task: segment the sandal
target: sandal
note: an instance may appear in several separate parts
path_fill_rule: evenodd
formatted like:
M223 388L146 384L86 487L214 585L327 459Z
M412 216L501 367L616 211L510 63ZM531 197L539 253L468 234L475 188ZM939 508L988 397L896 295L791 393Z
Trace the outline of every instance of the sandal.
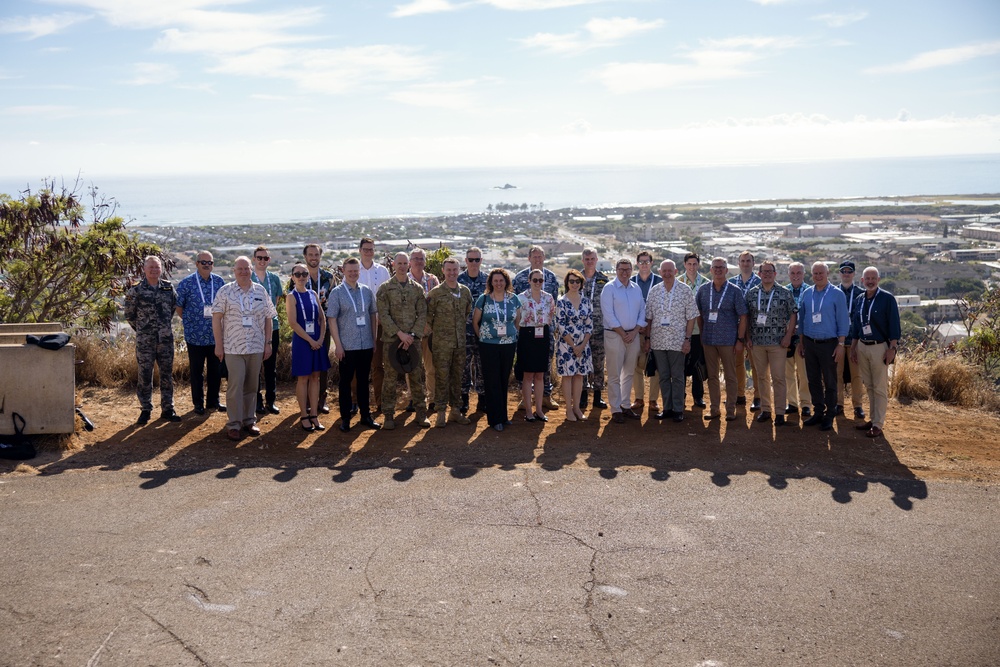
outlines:
M300 426L303 430L311 433L314 429L311 423L311 417L307 416L301 416L300 419Z

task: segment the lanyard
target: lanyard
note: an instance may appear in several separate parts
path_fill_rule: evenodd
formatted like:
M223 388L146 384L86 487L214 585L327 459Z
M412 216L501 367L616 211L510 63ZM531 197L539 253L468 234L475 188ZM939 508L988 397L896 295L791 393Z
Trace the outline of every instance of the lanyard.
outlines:
M309 300L312 311L312 317L307 316L303 302L304 297L299 296L297 292L296 300L302 315L303 322L314 322L318 311L318 306L314 300L314 294L311 290L307 292L310 296Z
M844 292L844 293L847 298L848 302L848 311L849 319L852 315L853 305L854 300L852 297L854 293L854 289L853 285Z
M347 292L350 299L354 308L355 315L359 313L359 310L357 304L354 299L349 287L347 287ZM361 304L361 312L365 312L365 307L363 293L360 289L360 285L356 288L359 292L359 296Z
M713 299L715 288L713 284L710 290L709 295L709 312L717 310L713 305ZM726 285L722 293L718 307L721 308L725 298L728 288L731 283L728 281L726 281Z
M199 276L196 276L196 282L199 288L203 305L211 305L214 301L214 280L213 282L210 275L209 281L210 283L210 301L206 302L204 294Z
M322 286L322 275L319 269L318 271L317 286L315 290L312 289L312 285L313 283L310 275L307 280L306 286L309 291L315 291L318 301L319 297L319 292Z
M672 306L675 294L675 290L677 286L676 282L669 292L669 299L666 312L669 315L672 309ZM721 307L721 301L720 304Z
M872 298L869 306L867 316L865 322L866 324L870 325L871 321L871 315L875 302L880 291L882 291L878 287L875 294ZM863 304L862 306L862 313L863 311Z
M425 294L429 291L429 279L427 273L425 272L421 280L422 286L423 286L423 290ZM407 275L412 279L413 279L412 273Z
M594 296L594 292L596 288L596 272L593 277L593 281L591 285L590 295L590 299L593 304Z
M816 301L815 297L816 291L814 287L811 302L811 314L814 314L816 311L815 301ZM819 310L822 311L825 298L828 293L828 289L823 289L823 295L820 301Z
M506 324L507 320L507 296L505 293L503 303L503 317L501 317L500 309L496 301L492 296L490 297L493 303L493 307L495 316L495 321L500 324Z
M770 309L773 298L776 291L775 287L773 285L771 293L769 297L765 314L769 314ZM757 303L758 313L761 309L761 299L763 291L763 287L758 292L758 296Z
M254 300L252 285L251 286L247 293L240 292L239 299L241 315L247 315L252 313ZM245 304L249 301L249 307Z

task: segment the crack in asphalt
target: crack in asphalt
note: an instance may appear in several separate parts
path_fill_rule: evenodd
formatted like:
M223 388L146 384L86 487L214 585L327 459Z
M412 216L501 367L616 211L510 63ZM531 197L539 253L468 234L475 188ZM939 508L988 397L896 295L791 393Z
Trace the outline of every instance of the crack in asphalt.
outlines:
M172 638L187 652L197 660L199 664L209 667L209 663L204 659L190 646L179 636L168 627L143 609L137 606L137 610L168 634Z
M376 602L386 593L385 589L377 590L374 586L369 574L369 568L379 549L384 545L384 541L373 549L365 563L363 573L368 586L374 595L374 599Z

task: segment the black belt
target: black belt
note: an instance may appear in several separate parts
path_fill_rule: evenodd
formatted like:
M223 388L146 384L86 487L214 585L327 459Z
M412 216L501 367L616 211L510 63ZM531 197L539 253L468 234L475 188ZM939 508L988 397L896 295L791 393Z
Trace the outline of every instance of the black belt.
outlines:
M822 344L834 343L838 342L838 338L819 339L815 339L807 336L803 336L803 338L813 343Z
M884 344L885 342L886 341L869 340L859 339L859 341L863 344L868 346L880 344Z

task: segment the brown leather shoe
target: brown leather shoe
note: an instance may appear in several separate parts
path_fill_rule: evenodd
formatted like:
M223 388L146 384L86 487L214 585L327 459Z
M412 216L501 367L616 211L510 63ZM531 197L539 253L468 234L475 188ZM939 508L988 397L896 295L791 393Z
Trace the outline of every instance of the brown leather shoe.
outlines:
M632 410L641 413L642 409L645 405L643 399L636 399L632 405Z
M255 425L245 426L244 430L251 436L255 437L261 434L260 428Z
M854 427L858 430L862 430L867 431L872 429L873 425L874 424L870 421L857 425Z
M883 431L878 427L873 425L869 430L865 432L865 437L875 438L879 437L883 435Z
M228 429L227 434L228 438L233 441L237 441L241 440L241 433L240 429L232 428L233 429Z

